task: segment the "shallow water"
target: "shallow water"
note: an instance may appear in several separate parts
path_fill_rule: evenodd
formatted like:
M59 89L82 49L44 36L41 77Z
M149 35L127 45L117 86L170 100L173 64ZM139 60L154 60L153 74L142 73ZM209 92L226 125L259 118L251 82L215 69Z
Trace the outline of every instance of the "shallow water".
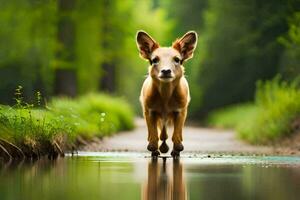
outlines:
M24 162L18 163L0 163L0 199L28 199L32 200L49 199L120 199L124 200L143 199L207 199L211 200L218 199L243 199L286 200L300 199L300 157L241 156L195 155L184 154L179 161L168 158L153 160L145 154L125 153L81 153L77 156L69 156L55 161L41 160L31 163Z

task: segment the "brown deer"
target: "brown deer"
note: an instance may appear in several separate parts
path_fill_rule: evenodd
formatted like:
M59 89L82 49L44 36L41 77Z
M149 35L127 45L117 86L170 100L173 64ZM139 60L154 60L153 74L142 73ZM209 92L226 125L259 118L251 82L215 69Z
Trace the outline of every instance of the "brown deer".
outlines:
M172 139L173 143L173 149L171 153L172 157L178 157L184 148L182 144L182 131L187 114L187 109L190 99L189 88L188 83L184 75L184 71L183 62L192 57L197 43L197 36L196 32L192 31L187 32L182 38L176 40L171 47L161 47L153 38L143 31L138 31L136 37L137 44L141 57L148 60L150 64L147 77L143 84L140 96L140 100L143 108L143 114L147 124L148 130L148 144L147 149L152 152L152 156L157 157L160 153L167 153L169 149L168 145L165 143L168 137L167 132L167 125L171 124L174 126ZM162 142L158 150L159 137Z

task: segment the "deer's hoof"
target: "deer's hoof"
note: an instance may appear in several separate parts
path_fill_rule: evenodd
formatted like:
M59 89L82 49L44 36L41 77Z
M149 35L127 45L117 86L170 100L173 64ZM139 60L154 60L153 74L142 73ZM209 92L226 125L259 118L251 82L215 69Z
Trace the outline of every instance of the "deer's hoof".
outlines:
M147 147L148 150L152 152L155 151L157 151L158 147L157 144L149 143Z
M151 156L153 157L151 158L156 158L160 155L159 151L155 150L157 151L152 151Z
M180 156L180 152L175 150L174 149L171 153L171 156L175 159L179 158Z
M173 148L174 150L179 152L184 150L184 145L183 147L182 143L177 143L179 144L174 144Z
M163 141L159 148L160 152L163 153L167 153L169 150L169 148L167 144L166 145L166 141Z

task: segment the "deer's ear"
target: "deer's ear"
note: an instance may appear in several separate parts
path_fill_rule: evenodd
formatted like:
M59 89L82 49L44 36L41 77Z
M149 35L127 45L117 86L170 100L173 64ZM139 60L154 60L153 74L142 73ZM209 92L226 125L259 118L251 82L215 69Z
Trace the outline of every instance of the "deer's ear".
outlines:
M141 57L142 57L149 60L153 51L158 48L159 48L159 44L148 34L144 31L138 31L136 36L136 40L137 44Z
M185 60L186 60L193 57L193 53L196 47L197 43L197 33L194 31L188 31L184 36L179 39L178 39L174 42L173 43L172 47L178 50L182 56L184 61Z

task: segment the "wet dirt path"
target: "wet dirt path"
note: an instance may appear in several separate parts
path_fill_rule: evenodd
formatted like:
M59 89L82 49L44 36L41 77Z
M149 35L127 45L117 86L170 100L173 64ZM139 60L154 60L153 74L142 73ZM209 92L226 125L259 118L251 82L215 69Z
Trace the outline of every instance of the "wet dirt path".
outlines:
M236 138L234 131L230 130L215 129L186 126L184 129L183 139L184 138L183 144L185 149L183 153L197 153L232 154L286 154L282 151L277 148L270 146L256 146L248 144ZM139 118L140 119L136 119L136 127L133 131L122 132L110 137L106 137L102 139L95 139L87 145L84 146L79 150L84 151L118 151L141 152L147 152L146 148L147 146L147 129L144 120ZM169 147L172 147L172 143L170 139L166 142L168 143ZM169 137L170 137L171 130L169 130ZM285 153L288 154L292 153Z

